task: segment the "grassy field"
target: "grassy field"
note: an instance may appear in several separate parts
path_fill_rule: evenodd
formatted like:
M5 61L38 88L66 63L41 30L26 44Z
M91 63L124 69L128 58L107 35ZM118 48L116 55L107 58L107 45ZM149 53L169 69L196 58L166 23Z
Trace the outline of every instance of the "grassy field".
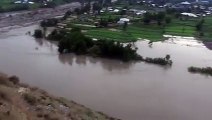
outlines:
M196 27L195 27L197 22L198 22L197 18L196 20L186 20L188 21L173 20L171 24L166 25L165 30L165 34L173 35L184 36L194 36L196 33Z
M112 28L100 28L90 29L85 32L86 35L94 38L101 39L111 39L116 41L125 42L130 42L135 41L139 39L148 39L154 41L161 41L159 40L163 39L162 32L158 27L152 28L151 28L147 26L143 26L129 25L126 31L122 30L122 27Z
M10 6L13 1L14 3L14 0L0 0L0 7L3 8Z
M203 25L203 30L204 36L201 38L205 41L212 41L212 16L208 17L207 18L206 16L205 21Z
M33 4L26 5L22 4L15 4L13 3L17 0L0 0L0 12L6 12L13 11L24 10L31 9L35 9L40 7L40 4L37 3Z
M136 24L128 25L127 29L124 31L122 28L122 26L118 27L110 28L91 28L83 26L77 26L84 30L86 35L92 37L92 38L103 39L111 39L116 41L125 42L135 41L139 39L146 39L150 40L154 42L164 40L163 34L182 36L195 36L196 32L195 28L195 24L187 21L184 22L174 22L164 27L163 26L159 26L155 24L154 25L150 25Z
M196 24L202 19L198 18L190 18L186 20L182 20L174 18L172 18L172 22L171 23L159 26L154 22L149 25L144 25L142 21L141 22L142 17L138 17L138 21L134 22L131 20L132 22L128 26L126 30L124 32L123 27L123 26L107 28L97 28L86 26L83 25L95 25L91 23L93 22L81 21L76 20L71 22L72 27L75 26L80 27L83 31L84 29L84 34L90 37L100 39L108 39L123 42L129 42L138 40L142 39L146 39L150 40L154 42L163 40L166 39L162 36L165 35L172 35L190 37L195 37L199 34L196 30ZM212 31L212 17L207 17L206 16L204 25L203 30L205 34L204 35L201 39L206 38L210 39L212 37L212 33L209 31ZM98 19L110 19L108 18L115 19L119 18L122 16L115 14L110 14L112 13L108 14L101 14L100 16L96 16L95 18L90 16L85 20L92 19L94 22ZM135 19L137 19L136 16Z

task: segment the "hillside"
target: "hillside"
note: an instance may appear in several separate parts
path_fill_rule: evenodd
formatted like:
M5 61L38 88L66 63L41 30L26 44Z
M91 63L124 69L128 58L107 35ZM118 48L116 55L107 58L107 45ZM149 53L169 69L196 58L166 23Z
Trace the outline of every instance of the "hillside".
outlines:
M0 74L0 120L117 120L115 119L107 116L102 113L96 112L90 109L76 103L72 101L69 101L63 98L58 98L50 95L46 92L37 88L33 87L30 87L27 85L19 83L19 79L15 76L11 77L6 77L8 76Z

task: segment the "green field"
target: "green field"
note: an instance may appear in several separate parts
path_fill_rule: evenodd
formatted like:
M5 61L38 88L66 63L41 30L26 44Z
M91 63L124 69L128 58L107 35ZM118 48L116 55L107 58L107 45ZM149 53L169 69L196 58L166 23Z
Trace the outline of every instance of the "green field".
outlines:
M0 6L1 8L5 8L11 5L12 2L14 2L14 0L0 0Z
M208 17L204 17L205 21L203 25L203 29L202 31L204 34L204 36L199 37L199 33L200 32L196 31L196 25L200 19L193 19L181 21L181 20L174 19L171 23L164 26L159 26L156 24L144 25L141 23L135 23L130 25L129 24L125 32L122 30L122 26L118 27L108 28L88 28L90 27L85 28L81 27L83 29L87 31L83 32L88 36L99 39L111 39L116 41L125 42L135 41L139 39L146 39L150 40L154 42L156 41L160 41L166 39L162 36L165 35L172 35L190 37L197 37L201 40L206 41L212 41L212 17L210 16Z
M176 22L176 21L166 26L165 27L156 25L157 24L151 25L143 25L142 23L138 23L130 25L128 25L127 29L124 31L122 28L122 26L118 27L108 28L95 28L76 25L76 26L81 28L81 29L85 30L84 34L90 37L100 39L111 39L116 41L125 42L135 41L139 39L146 39L150 40L154 42L156 41L160 41L166 39L162 36L165 34L171 35L186 36L193 36L196 34L195 25L196 24L187 21L183 22Z
M194 36L196 33L196 24L199 20L197 19L195 20L185 20L187 21L173 20L171 24L166 25L165 30L165 34L173 35L184 36Z
M29 5L23 4L15 4L13 3L17 0L0 0L0 12L3 12L16 11L22 10L35 9L41 6L40 5L40 4L37 3L33 4L27 4Z
M111 39L116 41L125 42L130 42L135 41L139 39L148 39L154 41L159 41L163 39L162 32L159 27L155 27L155 29L151 28L147 26L141 26L129 25L126 31L122 30L122 28L121 27L113 28L103 28L87 29L85 33L88 36L99 39Z
M202 39L205 41L212 41L212 16L208 17L206 17L205 20L205 22L203 26L203 31L204 35Z

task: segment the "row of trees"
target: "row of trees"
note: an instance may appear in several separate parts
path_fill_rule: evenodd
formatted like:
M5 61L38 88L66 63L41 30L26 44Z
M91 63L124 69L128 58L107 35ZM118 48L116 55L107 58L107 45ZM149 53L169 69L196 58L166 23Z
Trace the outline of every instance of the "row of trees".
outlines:
M125 46L122 44L121 43L108 40L102 40L94 41L90 38L81 33L81 30L78 28L74 28L69 32L71 33L66 33L62 39L60 39L58 47L59 47L58 51L61 53L68 52L73 52L77 54L88 54L94 56L104 57L118 59L125 61L133 60L138 59L141 57L136 53L136 49L130 44L129 44Z
M58 52L62 54L63 53L67 53L72 52L78 54L86 54L97 57L104 57L108 58L117 59L124 61L136 60L145 62L150 63L162 65L172 65L172 61L170 59L170 55L166 55L166 57L162 58L150 58L148 57L144 59L143 57L137 54L137 48L135 47L131 44L124 44L110 40L99 40L95 41L90 38L85 36L81 31L79 28L74 28L71 30L64 30L66 29L60 30L53 30L47 37L47 39L51 40L58 41ZM36 38L43 38L45 34L42 30L38 29L37 28L34 32L33 36Z
M198 73L212 76L212 68L211 67L207 67L203 68L195 67L191 66L193 67L189 67L188 70L190 72L194 73Z
M4 8L0 6L0 12L4 12L17 11L25 10L29 10L29 8L30 8L28 4L21 4L15 5L16 4L12 5L9 7Z
M163 22L166 22L164 23L169 24L171 21L171 17L166 15L166 13L164 12L154 13L150 13L148 12L144 14L143 22L146 24L149 24L153 21L157 21L158 26L159 25L162 25Z
M145 62L150 63L162 65L172 65L172 60L169 59L171 58L170 55L167 55L163 58L152 58L146 57L148 58L144 59Z
M137 54L137 48L133 47L133 45L131 44L124 45L124 44L110 40L101 40L95 41L90 38L85 36L81 31L79 28L74 28L70 31L60 30L54 30L48 37L48 39L53 40L57 40L59 41L58 48L59 53L67 53L72 52L78 54L86 54L99 57L105 57L115 59L119 59L124 61L137 60L149 63L157 64L162 65L172 65L172 61L170 59L170 55L167 55L163 58L150 58L148 57L144 59L143 57Z

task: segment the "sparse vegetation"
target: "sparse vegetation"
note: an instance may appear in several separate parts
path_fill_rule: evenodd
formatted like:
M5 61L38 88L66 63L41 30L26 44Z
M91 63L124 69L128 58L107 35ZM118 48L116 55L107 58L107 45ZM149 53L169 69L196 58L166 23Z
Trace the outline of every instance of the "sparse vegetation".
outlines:
M24 100L29 104L31 105L35 105L37 101L37 98L31 94L27 93L26 92L23 96Z
M95 119L102 120L119 120L114 118L113 118L101 113L96 112L89 109L84 106L78 104L74 102L67 100L63 98L57 98L53 96L50 95L42 90L38 89L32 89L31 87L27 86L26 87L20 86L22 84L14 84L12 79L18 79L14 76L8 77L5 75L0 75L0 109L1 113L0 114L0 119L3 120L25 120L29 119L34 120L60 120L65 118L73 120L77 120L82 119L91 120ZM13 84L13 86L8 86L8 84Z
M52 27L56 26L59 20L55 18L50 18L52 19L49 19L41 21L40 26L43 27Z
M212 76L212 67L204 67L206 68L202 67L204 68L195 67L191 66L193 67L189 67L188 70L189 72L194 73L198 73L207 75Z
M161 65L172 65L172 60L171 62L170 57L168 60L165 56L165 58L152 58L146 57L148 58L144 59L145 62L150 63Z

